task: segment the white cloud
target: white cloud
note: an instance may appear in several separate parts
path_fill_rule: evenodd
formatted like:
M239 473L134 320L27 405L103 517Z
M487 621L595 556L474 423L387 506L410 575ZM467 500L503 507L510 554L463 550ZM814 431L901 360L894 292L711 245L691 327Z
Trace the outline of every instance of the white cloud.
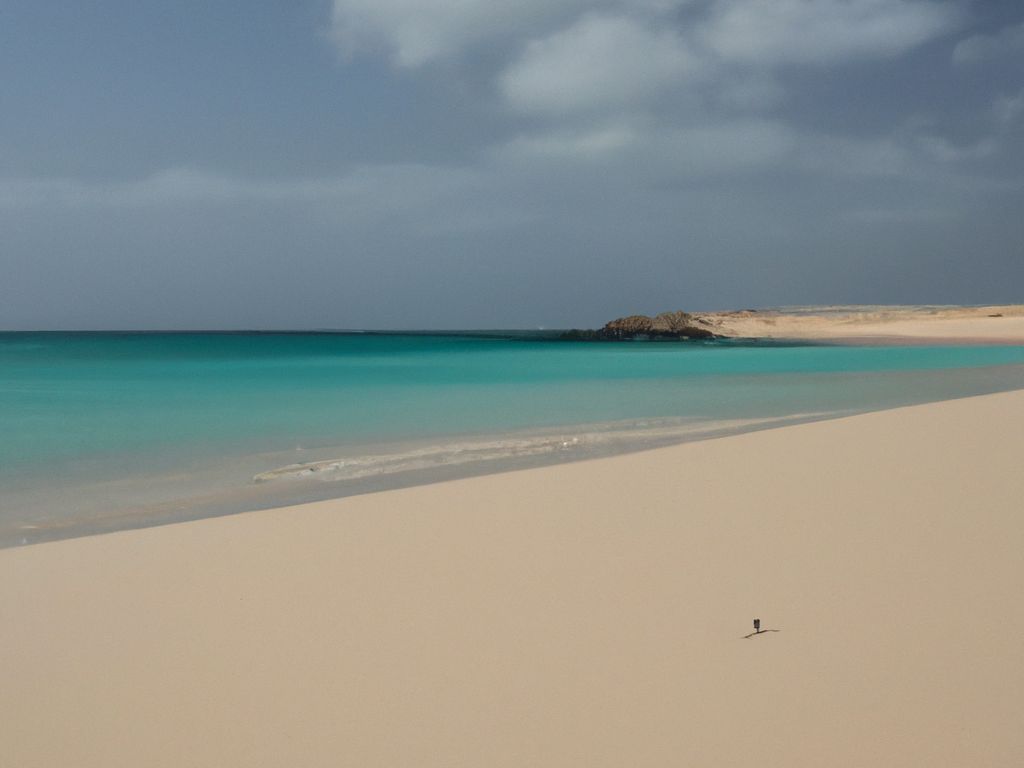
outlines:
M455 55L469 47L493 40L514 40L562 26L588 11L599 10L658 13L682 4L688 0L333 0L331 34L343 52L348 54L382 48L389 51L400 66L415 67L431 61Z
M701 66L676 33L668 29L655 30L631 18L590 14L569 28L528 44L521 57L500 76L500 87L507 101L521 111L557 114L597 108L614 107L642 102L666 87L698 72Z
M701 29L705 43L726 60L757 63L812 62L825 63L864 56L877 57L896 55L955 28L965 16L956 0L711 0L707 6L710 17ZM414 67L459 54L471 47L494 43L513 43L531 38L543 38L591 13L627 16L640 21L656 20L666 28L672 24L672 12L691 4L692 0L333 0L330 33L344 54L385 50L399 66ZM996 37L975 36L958 45L958 56L969 58L1017 39L1008 31Z
M1006 27L993 35L974 35L959 42L953 50L953 63L961 65L1018 54L1024 54L1024 23L1016 25Z
M496 153L499 158L517 163L525 159L587 161L606 158L633 147L638 140L637 130L626 124L613 124L584 129L560 130L517 137L498 148Z
M335 178L283 181L247 180L178 167L137 181L107 182L0 180L0 207L63 205L149 208L251 202L310 208L370 227L395 220L416 222L416 227L472 227L468 220L494 222L509 200L528 199L563 182L558 173L575 169L607 183L647 187L718 176L767 174L778 169L813 176L887 177L946 167L952 175L1004 148L1000 131L1024 114L1024 93L1005 97L992 104L993 137L953 142L935 125L873 136L828 135L802 128L799 120L757 118L783 101L787 72L768 65L793 62L828 63L855 57L894 55L951 27L958 17L952 4L938 0L713 0L690 8L703 25L682 25L674 12L684 4L678 0L334 0L338 34L357 45L384 44L403 66L417 66L492 39L519 40L501 52L514 57L494 81L509 106L532 117L530 130L497 142L468 166L372 165Z
M704 42L725 60L755 64L813 63L824 64L858 58L876 58L897 55L955 28L962 16L959 7L948 2L935 2L930 0L762 0L721 0L714 7L711 17L702 30Z
M587 4L582 0L520 0L514 3L492 3L485 0L334 0L332 22L332 35L344 52L348 53L381 47L390 49L397 63L403 66L413 67L456 52L468 44L493 36L504 34L550 20Z

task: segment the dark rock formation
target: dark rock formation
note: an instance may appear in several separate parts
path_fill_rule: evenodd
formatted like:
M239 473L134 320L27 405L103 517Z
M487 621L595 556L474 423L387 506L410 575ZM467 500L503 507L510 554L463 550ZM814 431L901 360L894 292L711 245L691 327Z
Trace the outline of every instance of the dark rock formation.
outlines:
M706 339L715 338L715 334L706 327L707 323L703 319L682 311L662 313L652 318L644 315L634 315L616 319L608 323L600 330L571 330L560 337L567 340L595 340L614 341L644 339Z
M629 339L644 335L648 336L652 333L654 322L652 318L641 315L633 315L616 319L606 324L601 330L601 334L604 338L616 340Z

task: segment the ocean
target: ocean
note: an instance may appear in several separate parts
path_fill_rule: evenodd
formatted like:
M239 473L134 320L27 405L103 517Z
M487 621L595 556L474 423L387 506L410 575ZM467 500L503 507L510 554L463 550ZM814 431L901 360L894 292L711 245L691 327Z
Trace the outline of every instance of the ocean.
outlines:
M1024 387L1024 346L845 346L720 341L595 343L557 341L551 333L0 333L0 547L229 513L554 462L569 461L784 424Z

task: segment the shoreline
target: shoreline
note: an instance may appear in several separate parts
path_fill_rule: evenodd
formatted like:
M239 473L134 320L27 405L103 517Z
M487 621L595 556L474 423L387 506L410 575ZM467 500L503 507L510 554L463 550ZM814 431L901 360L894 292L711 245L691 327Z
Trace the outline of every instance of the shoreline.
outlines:
M0 548L286 506L625 453L782 424L1020 388L1024 367L1018 362L1024 343L1006 349L970 347L957 337L958 352L925 349L946 337L915 339L901 349L906 338L868 339L851 335L842 338L793 340L792 346L836 346L821 358L835 361L841 346L878 347L848 354L858 360L851 372L829 362L819 371L806 349L780 352L788 362L774 372L770 364L747 380L740 365L732 375L728 363L716 370L716 389L701 388L694 377L670 399L658 400L657 376L642 378L641 390L655 396L623 411L634 413L621 421L581 421L560 426L540 425L510 430L501 428L361 439L354 437L341 446L293 435L273 446L194 454L167 452L82 456L80 461L50 464L14 456L0 482L4 487L4 508L0 513ZM788 344L782 338L759 341L725 340L706 360L733 360L725 349L736 343L738 355L775 356L771 346ZM643 360L687 359L686 354L647 356L643 349L624 346L610 351L626 360L641 352ZM824 310L805 310L776 316L819 321ZM857 315L875 320L893 309L866 308ZM629 398L631 383L615 380L615 397ZM846 318L850 312L836 307L835 318ZM576 394L563 386L560 398ZM761 398L762 407L747 407ZM683 371L667 367L667 375Z
M131 473L111 478L71 482L46 481L24 490L9 488L5 494L5 515L0 524L0 549L172 524L391 491L546 466L556 466L747 433L865 413L1020 389L1024 365L1003 364L994 366L873 372L858 375L852 400L831 395L809 412L780 411L772 415L731 418L657 416L510 431L457 434L331 447L303 448L299 462L295 450L237 455L189 471ZM795 373L788 386L803 386L809 408L817 392L847 381L848 374L830 372L810 381L805 373Z
M782 343L786 342L838 346L893 347L968 346L1019 346L1024 344L1024 337L999 337L993 338L981 336L972 337L956 336L913 336L892 334L888 335L862 336L854 335L817 338L813 337L797 338L772 338L754 339L754 341L768 341Z
M0 656L6 675L0 711L9 731L8 758L19 766L330 765L732 765L756 758L761 766L950 765L1015 766L1024 759L1024 738L1014 726L1024 672L1018 647L1024 616L1019 606L1021 519L1024 390L881 411L617 456L277 509L0 551L0 612L11 618ZM777 632L743 641L755 616Z
M322 448L314 453L332 457L285 465L255 474L247 486L222 492L210 492L73 518L0 526L0 550L130 530L137 530L392 491L472 478L606 458L796 424L844 417L852 412L842 411L742 419L651 418L609 423L571 425L490 435L469 435L382 444L383 454L353 454L350 447L344 458L334 458L338 451ZM94 497L104 497L110 482L81 489ZM151 483L153 477L113 482ZM178 475L160 481L172 484L184 482Z

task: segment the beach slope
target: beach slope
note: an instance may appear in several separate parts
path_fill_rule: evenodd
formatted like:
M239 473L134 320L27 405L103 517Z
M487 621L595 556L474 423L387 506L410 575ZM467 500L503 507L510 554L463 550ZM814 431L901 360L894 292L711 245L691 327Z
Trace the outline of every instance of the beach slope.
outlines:
M611 458L470 479L295 507L0 551L2 763L14 766L667 766L1016 766L1024 764L1020 693L1024 686L1024 471L1024 392L1012 392L807 424ZM770 632L743 640L756 616Z

